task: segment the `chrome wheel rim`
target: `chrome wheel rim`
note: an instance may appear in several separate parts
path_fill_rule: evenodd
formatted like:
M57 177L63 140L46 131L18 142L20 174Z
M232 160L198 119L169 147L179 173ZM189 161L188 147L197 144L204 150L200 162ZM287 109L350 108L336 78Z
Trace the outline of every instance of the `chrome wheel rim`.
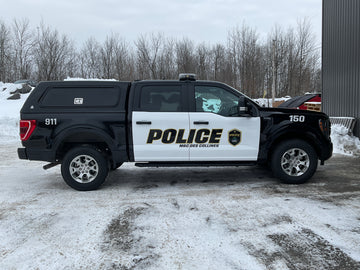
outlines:
M71 177L77 182L80 183L88 183L93 181L97 176L99 171L99 167L98 164L94 158L90 156L86 155L79 155L74 158L70 163L69 169Z
M284 172L288 175L291 176L301 176L306 173L310 165L310 159L308 155L304 150L297 148L293 148L288 150L282 155L281 162L281 167Z

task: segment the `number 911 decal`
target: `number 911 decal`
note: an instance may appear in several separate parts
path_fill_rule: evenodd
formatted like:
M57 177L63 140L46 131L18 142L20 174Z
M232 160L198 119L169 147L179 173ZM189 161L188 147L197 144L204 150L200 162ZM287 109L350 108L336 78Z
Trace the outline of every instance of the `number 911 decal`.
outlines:
M303 115L290 115L289 117L291 122L305 122L305 116Z

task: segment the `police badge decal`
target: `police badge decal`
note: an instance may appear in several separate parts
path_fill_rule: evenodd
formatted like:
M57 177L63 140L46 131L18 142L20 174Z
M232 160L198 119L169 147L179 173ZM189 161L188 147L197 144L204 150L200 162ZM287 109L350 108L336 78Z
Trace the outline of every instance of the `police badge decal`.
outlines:
M236 146L239 144L240 144L242 135L240 130L234 129L233 129L228 132L228 140L231 145Z

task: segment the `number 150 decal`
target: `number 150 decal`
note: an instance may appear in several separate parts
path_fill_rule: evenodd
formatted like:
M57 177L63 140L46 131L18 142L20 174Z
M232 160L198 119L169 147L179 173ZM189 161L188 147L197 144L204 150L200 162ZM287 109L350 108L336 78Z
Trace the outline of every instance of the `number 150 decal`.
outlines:
M291 122L305 122L305 116L303 115L290 115L289 117Z

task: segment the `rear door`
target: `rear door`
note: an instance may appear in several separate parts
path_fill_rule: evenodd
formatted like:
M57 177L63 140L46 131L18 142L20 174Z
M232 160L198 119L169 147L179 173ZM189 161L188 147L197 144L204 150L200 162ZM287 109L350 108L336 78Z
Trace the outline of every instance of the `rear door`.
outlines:
M139 85L137 89L135 98L136 102L132 115L132 132L134 152L134 161L189 161L189 149L186 147L181 147L183 141L189 128L189 116L184 83L162 83L155 83Z
M260 129L260 117L255 113L246 117L238 115L237 110L238 102L240 93L235 93L235 91L219 85L203 84L198 83L194 85L193 96L195 107L194 111L189 113L190 126L190 130L195 130L194 140L190 148L190 161L256 161L259 149Z

